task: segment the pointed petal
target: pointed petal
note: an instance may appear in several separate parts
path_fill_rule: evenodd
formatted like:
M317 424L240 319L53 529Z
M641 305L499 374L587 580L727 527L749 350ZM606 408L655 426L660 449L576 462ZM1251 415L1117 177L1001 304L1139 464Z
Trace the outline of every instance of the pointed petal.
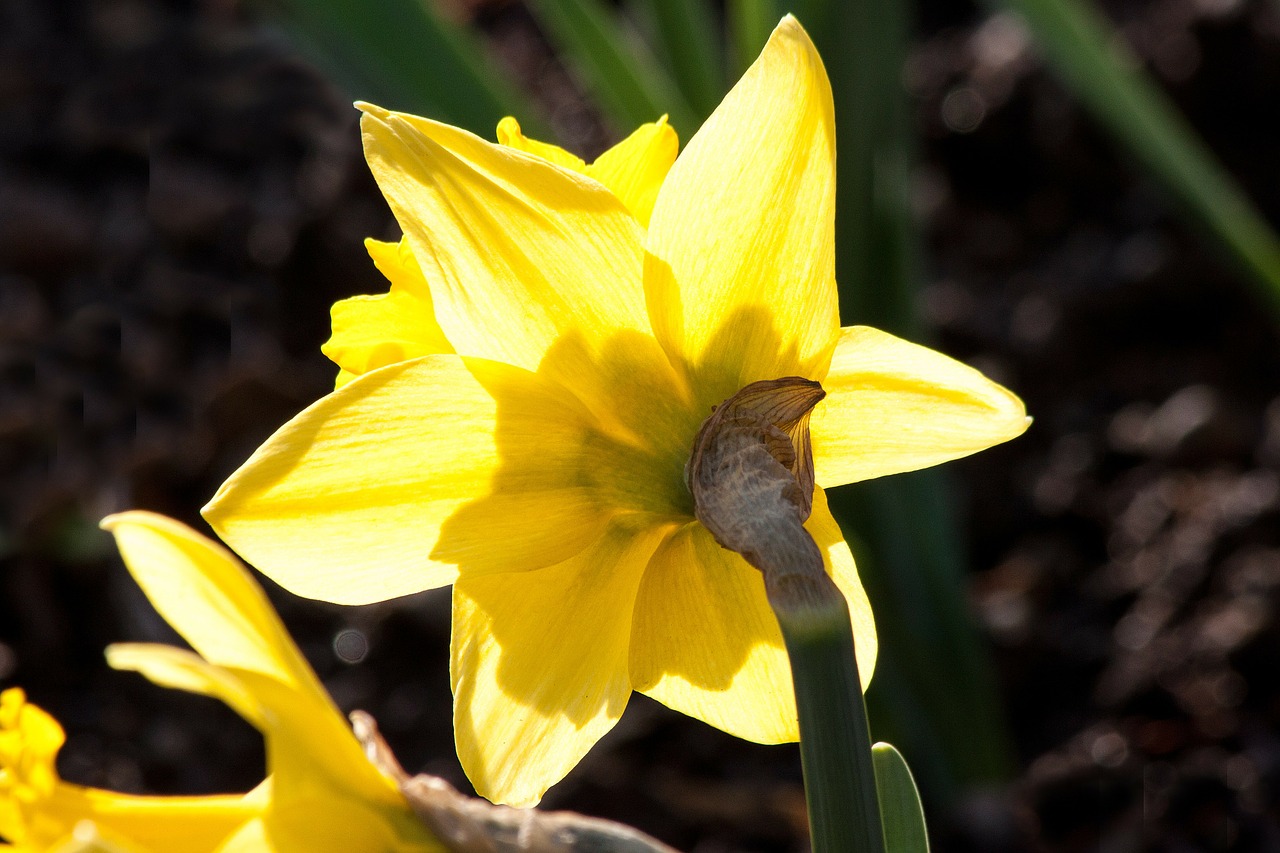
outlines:
M831 92L822 63L804 30L789 15L778 25L762 53L686 147L667 176L654 208L646 245L645 284L654 331L676 363L683 361L708 389L712 404L753 381L791 375L821 375L839 328L833 254L835 174L834 122Z
M437 319L455 350L535 370L549 347L564 334L577 331L595 342L621 329L648 330L641 280L641 227L615 197L596 182L513 149L488 143L462 130L417 117L390 112L366 105L362 125L367 160L433 290Z
M159 644L119 643L108 646L105 653L108 665L117 670L137 672L156 685L219 699L245 720L260 730L265 730L268 718L261 704L229 670L209 663L197 655L184 649Z
M736 554L719 547L702 525L692 523L670 538L651 560L638 596L631 648L631 671L634 688L675 709L739 737L761 743L796 741L798 734L789 663L777 623L767 603L761 575ZM824 493L819 488L814 493L813 512L806 526L823 552L827 569L848 600L854 627L860 673L865 687L871 677L876 654L875 631L867 598L860 585L852 555L828 509Z
M603 153L591 164L557 146L530 139L523 134L517 121L509 116L498 124L497 135L500 144L533 154L559 166L591 177L611 191L643 226L647 226L658 191L678 152L678 137L664 116L656 122L644 124L625 139Z
M212 665L188 651L161 645L139 644L116 644L108 648L108 661L113 668L136 671L161 686L219 698L262 732L266 742L268 771L274 780L274 807L281 800L308 802L311 806L328 791L343 791L346 797L399 808L404 806L393 784L369 762L341 714L325 694L321 698L260 672Z
M364 242L365 247L376 268L389 280L392 291L402 291L416 296L430 304L431 298L430 286L425 278L409 243L403 237L395 243L366 238ZM433 312L429 317L436 334L443 335L435 321Z
M312 809L323 808L323 801L339 798L381 806L391 814L408 815L408 809L394 782L378 770L368 759L346 720L328 700L321 706L284 683L255 672L229 669L227 674L241 681L244 687L264 708L266 725L262 730L266 743L268 772L274 781L273 810L287 803L305 804Z
M438 355L393 365L367 375L320 400L280 429L220 489L203 513L217 533L252 564L296 594L347 604L369 603L453 583L458 571L520 571L557 563L580 551L595 538L607 517L590 484L582 452L590 417L560 385L509 365Z
M377 267L391 282L390 292L378 295L362 295L339 301L332 308L332 336L321 348L323 353L341 368L335 386L340 387L359 375L386 365L429 354L453 352L436 320L430 291L406 241L392 244L366 239L366 246Z
M1030 423L1020 399L976 370L928 348L916 345L869 327L843 328L828 375L821 381L828 397L813 412L810 425L817 482L829 487L927 467L970 454L1020 435Z
M100 524L114 535L125 565L161 616L210 663L259 671L305 690L320 691L318 683L264 594L245 568L224 548L174 520L153 513L137 511L108 516Z
M678 154L678 137L664 115L659 121L643 125L626 138L602 154L589 166L585 168L585 173L607 187L631 212L642 226L648 226L659 189Z
M532 154L571 171L582 173L586 170L586 163L579 157L556 145L535 140L525 136L517 120L513 117L503 117L497 126L496 134L499 144Z
M536 804L548 787L561 779L620 718L631 691L628 669L628 647L635 594L645 566L665 532L663 528L614 521L598 541L572 560L534 572L460 579L454 588L454 624L451 668L455 698L455 733L461 762L477 791L494 802L522 806Z

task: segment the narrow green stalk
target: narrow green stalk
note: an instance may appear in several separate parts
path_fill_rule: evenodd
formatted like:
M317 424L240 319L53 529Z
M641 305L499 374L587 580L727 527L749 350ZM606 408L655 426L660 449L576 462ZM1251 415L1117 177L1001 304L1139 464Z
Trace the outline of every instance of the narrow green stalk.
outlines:
M854 649L852 629L846 601L828 576L788 576L782 591L769 584L769 599L779 623L791 663L799 720L801 756L814 853L845 851L853 853L884 853L885 847L868 724Z

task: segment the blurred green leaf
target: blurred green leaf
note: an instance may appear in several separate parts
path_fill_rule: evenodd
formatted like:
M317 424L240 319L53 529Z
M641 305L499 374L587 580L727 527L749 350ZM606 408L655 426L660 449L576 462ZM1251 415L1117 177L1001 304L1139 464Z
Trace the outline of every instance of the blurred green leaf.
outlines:
M708 4L699 0L650 0L644 5L650 8L676 80L686 99L697 112L699 119L704 120L717 106L726 89L725 70L718 32Z
M633 31L628 31L614 14L597 0L528 0L528 6L552 40L566 55L566 59L582 76L600 105L619 131L629 132L642 123L654 121L665 113L683 140L687 140L699 127L697 114L658 61Z
M1129 151L1212 232L1261 286L1264 299L1280 312L1280 241L1227 172L1220 165L1161 89L1143 72L1097 9L1085 0L1000 0L999 4L1015 11L1026 21L1035 41L1069 88Z
M910 770L903 756L889 743L878 743L872 746L872 760L875 772L886 849L892 853L928 853L929 847L925 817L918 792Z
M728 0L726 7L726 21L733 62L733 76L736 80L757 57L782 15L782 8L778 0ZM806 23L804 17L798 17L802 25Z
M491 137L498 121L505 115L517 115L530 133L544 134L547 127L533 108L462 28L448 21L423 0L380 0L375 6L359 0L264 0L262 7L275 12L311 52L352 95L394 109L426 115Z

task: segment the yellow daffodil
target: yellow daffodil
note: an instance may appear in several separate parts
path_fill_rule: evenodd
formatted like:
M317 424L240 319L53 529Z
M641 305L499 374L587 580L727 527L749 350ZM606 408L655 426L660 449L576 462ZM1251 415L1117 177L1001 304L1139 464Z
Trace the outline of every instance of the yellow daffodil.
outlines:
M714 407L753 381L794 376L820 381L827 394L810 419L817 484L829 487L941 463L1017 436L1026 426L1019 399L963 364L873 329L839 326L833 255L835 182L833 106L825 70L805 31L789 16L777 27L762 54L674 162L675 135L663 121L647 126L588 166L557 148L523 139L513 122L499 126L500 145L435 121L362 105L366 158L405 235L399 244L371 244L375 261L392 282L390 293L334 306L334 335L324 350L342 367L338 388L283 427L222 487L204 513L219 534L252 563L296 594L356 605L453 583L452 682L458 755L478 791L495 801L531 805L618 721L633 689L740 737L771 744L797 738L796 714L786 654L758 572L696 522L684 472L698 427ZM808 525L852 611L861 673L869 678L877 651L872 617L849 551L818 487Z
M115 536L127 567L158 611L199 653L162 645L120 644L107 648L108 661L114 668L138 671L157 684L219 698L264 733L269 776L254 790L244 795L172 797L134 796L70 784L59 778L53 763L65 737L58 723L13 688L0 696L0 835L18 851L56 851L82 848L154 853L367 851L371 852L443 850L412 813L396 783L375 768L247 571L226 550L171 519L141 511L106 518L103 523ZM97 841L83 845L86 828Z

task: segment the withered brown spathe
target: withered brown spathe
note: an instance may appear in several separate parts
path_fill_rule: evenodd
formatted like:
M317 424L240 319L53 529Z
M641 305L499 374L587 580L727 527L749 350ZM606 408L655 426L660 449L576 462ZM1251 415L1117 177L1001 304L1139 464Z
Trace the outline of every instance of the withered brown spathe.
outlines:
M717 406L698 431L685 475L695 502L695 515L721 546L740 554L753 566L765 573L767 584L775 573L823 572L823 560L816 544L803 526L811 512L815 479L808 423L813 408L826 396L820 383L795 376L751 383Z

